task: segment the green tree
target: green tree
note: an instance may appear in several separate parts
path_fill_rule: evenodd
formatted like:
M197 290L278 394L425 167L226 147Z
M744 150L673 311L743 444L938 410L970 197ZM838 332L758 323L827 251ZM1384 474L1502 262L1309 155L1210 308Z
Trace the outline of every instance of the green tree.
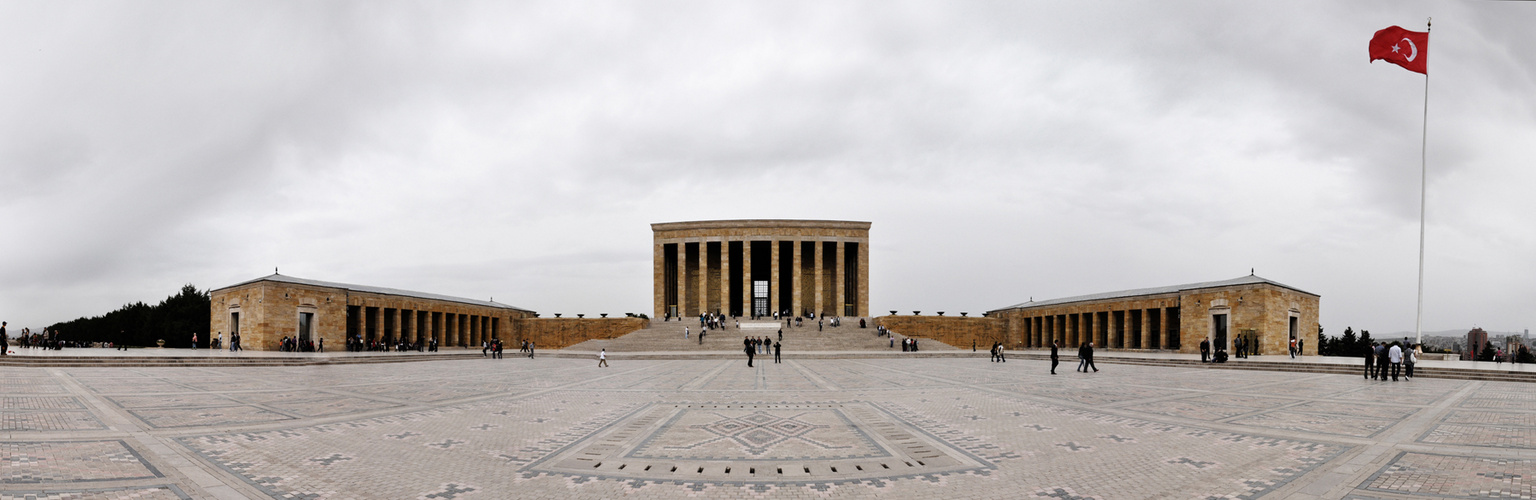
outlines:
M1490 340L1489 342L1485 342L1485 346L1477 352L1476 361L1493 361L1495 356L1495 349Z
M157 339L165 339L173 345L189 340L193 333L198 333L200 345L207 346L207 330L210 323L210 312L211 300L208 292L200 290L188 283L176 294L168 297L155 306L136 301L100 316L72 320L51 325L47 329L58 331L63 339L80 342L111 342L122 345L143 346L153 345Z
M1360 356L1358 341L1356 334L1351 327L1346 327L1346 329L1336 344L1335 349L1335 355L1342 356Z

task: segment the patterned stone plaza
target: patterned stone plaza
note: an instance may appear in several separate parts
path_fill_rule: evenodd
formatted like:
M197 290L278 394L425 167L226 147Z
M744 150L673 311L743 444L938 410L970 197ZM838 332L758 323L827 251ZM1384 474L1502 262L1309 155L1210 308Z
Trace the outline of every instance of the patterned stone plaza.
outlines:
M1104 364L1095 374L1076 373L1065 363L1053 377L1041 361L988 362L983 358L769 360L752 369L736 359L623 361L598 369L593 359L501 359L294 367L1 368L0 498L364 498L395 499L544 498L1352 498L1531 498L1536 467L1536 393L1530 384L1426 379L1396 383L1365 381L1358 376Z

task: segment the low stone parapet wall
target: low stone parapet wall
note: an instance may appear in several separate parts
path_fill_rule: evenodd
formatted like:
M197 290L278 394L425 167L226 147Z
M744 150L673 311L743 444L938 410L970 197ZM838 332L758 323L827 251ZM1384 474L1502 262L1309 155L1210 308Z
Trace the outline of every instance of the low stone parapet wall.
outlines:
M534 342L536 349L558 349L595 339L612 339L642 329L649 328L650 319L633 317L621 318L528 318L515 320L517 341L525 340ZM510 350L516 346L506 346Z
M874 318L875 324L903 336L931 339L961 349L968 349L974 345L980 348L989 348L993 342L1008 342L1005 338L1005 324L1001 319L986 317L909 316L890 315Z

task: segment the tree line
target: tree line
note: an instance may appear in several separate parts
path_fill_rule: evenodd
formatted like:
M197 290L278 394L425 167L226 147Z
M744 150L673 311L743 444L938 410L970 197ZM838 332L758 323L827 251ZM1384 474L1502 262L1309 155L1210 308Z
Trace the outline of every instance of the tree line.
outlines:
M155 346L157 340L165 340L168 346L187 347L193 334L197 333L199 346L207 346L211 301L209 291L199 290L192 284L186 284L175 294L154 305L136 302L99 316L78 319L52 324L48 329L59 333L61 339L78 342L111 342L117 345L142 346Z

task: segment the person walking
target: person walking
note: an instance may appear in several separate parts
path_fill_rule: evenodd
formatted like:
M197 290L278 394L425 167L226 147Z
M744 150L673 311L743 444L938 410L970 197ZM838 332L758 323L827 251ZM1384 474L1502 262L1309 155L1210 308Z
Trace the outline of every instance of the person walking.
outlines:
M1383 383L1387 379L1387 371L1392 360L1387 349L1387 344L1378 344L1376 347L1376 380L1382 380Z
M1391 377L1393 381L1398 381L1401 369L1401 365L1403 360L1403 352L1400 346L1395 341L1391 346L1388 352L1389 361L1391 362Z
M192 341L191 348L195 350L196 348L197 350L198 340L198 335L194 332L192 335Z
M1005 352L1005 348L1004 343L998 342L996 343L997 357L999 362L1006 362Z
M1059 345L1057 341L1053 340L1051 344L1050 356L1051 366L1050 373L1054 375L1056 367L1059 365Z
M529 340L528 345L528 357L533 360L535 356L535 343Z
M1296 357L1297 349L1297 338L1291 338L1289 342L1289 353L1291 358L1293 359Z
M1418 345L1414 345L1413 348L1408 349L1404 353L1405 379L1410 380L1414 377L1414 367L1418 359Z
M606 358L606 350L602 349L599 354L599 360L598 367L607 367L608 365Z
M690 337L690 333L689 328L685 326L685 340L689 338Z
M0 356L8 355L9 344L6 329L7 323L0 320Z
M1199 347L1201 358L1201 363L1207 363L1209 359L1210 349L1210 343L1209 339L1205 339L1200 342Z
M748 367L753 367L753 359L755 352L752 345L752 340L749 338L744 338L744 350L747 356L748 362Z
M778 364L782 361L780 360L781 354L781 342L775 342L773 346L774 358L774 363Z
M1087 344L1085 343L1080 344L1077 357L1079 358L1079 365L1075 370L1081 372L1086 372L1086 367L1087 363L1086 356L1086 352Z
M1084 373L1088 372L1086 368L1090 368L1095 372L1099 371L1094 364L1093 357L1094 348L1092 342L1088 342L1085 346L1084 359L1086 363Z

